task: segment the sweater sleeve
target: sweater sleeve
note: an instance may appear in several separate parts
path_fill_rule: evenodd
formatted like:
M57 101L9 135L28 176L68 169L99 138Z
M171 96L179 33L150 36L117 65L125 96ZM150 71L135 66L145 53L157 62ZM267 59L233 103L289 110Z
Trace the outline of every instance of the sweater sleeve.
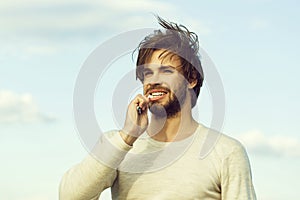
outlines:
M121 137L117 131L113 131L106 134L102 135L92 151L82 162L76 165L66 172L63 176L60 184L59 193L59 200L91 200L98 199L102 191L109 187L111 187L117 175L116 169L124 158L128 152L132 147L126 144Z
M244 148L241 144L237 144L239 145L234 145L233 150L223 161L222 164L221 187L221 192L222 200L256 200L256 195L253 187L251 170L249 160L246 152Z

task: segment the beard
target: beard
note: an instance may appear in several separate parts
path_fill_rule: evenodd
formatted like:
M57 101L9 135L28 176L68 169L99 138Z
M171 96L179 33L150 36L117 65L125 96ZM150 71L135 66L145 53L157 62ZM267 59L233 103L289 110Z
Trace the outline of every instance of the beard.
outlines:
M178 115L177 114L181 111L181 107L183 104L186 98L187 93L186 88L187 87L180 87L180 89L176 92L169 91L168 95L169 95L168 100L166 103L152 102L150 102L149 107L150 112L156 116L160 118L166 118L164 117L171 118L172 118Z

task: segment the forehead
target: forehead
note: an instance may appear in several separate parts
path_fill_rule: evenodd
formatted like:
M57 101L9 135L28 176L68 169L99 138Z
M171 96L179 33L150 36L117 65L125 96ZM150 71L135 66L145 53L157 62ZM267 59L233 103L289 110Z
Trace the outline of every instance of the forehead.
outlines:
M168 66L176 68L180 66L181 65L181 61L179 57L175 54L171 52L164 50L157 50L155 51L154 51L151 57L147 60L146 64L148 64L151 66L159 66L163 65L164 66Z

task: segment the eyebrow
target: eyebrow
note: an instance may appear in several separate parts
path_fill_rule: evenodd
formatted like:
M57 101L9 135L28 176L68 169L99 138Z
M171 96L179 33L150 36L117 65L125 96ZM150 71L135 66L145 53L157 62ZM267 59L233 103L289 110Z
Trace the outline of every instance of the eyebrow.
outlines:
M164 69L162 70L167 69L176 69L176 68L170 65L162 65L158 68L160 69ZM145 69L143 70L151 70L148 66L143 68Z
M177 69L175 67L168 65L163 65L159 68L162 69Z

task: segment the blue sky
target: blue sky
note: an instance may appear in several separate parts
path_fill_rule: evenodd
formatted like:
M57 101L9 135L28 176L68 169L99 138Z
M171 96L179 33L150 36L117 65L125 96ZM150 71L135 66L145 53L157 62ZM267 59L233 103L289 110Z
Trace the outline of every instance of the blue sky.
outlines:
M229 135L240 139L247 148L252 167L253 179L258 198L264 200L297 199L300 161L299 111L300 91L299 77L300 71L298 66L300 41L299 12L299 1L258 0L228 1L152 1L148 0L132 1L87 1L47 0L43 1L27 0L18 3L6 0L0 3L0 123L1 173L0 193L1 199L16 200L48 200L57 199L58 185L62 174L73 165L83 159L87 152L81 143L75 128L72 106L74 85L81 66L93 50L103 42L121 33L139 28L159 28L151 12L157 14L169 20L181 23L198 34L202 46L214 62L222 79L226 97L226 116L223 131ZM114 62L97 87L95 111L99 121L104 130L118 128L114 121L110 105L112 92L118 79L125 73L134 68L134 64L128 56L124 56ZM199 101L200 121L209 126L212 107L208 90L204 86ZM107 199L107 191L101 199Z

